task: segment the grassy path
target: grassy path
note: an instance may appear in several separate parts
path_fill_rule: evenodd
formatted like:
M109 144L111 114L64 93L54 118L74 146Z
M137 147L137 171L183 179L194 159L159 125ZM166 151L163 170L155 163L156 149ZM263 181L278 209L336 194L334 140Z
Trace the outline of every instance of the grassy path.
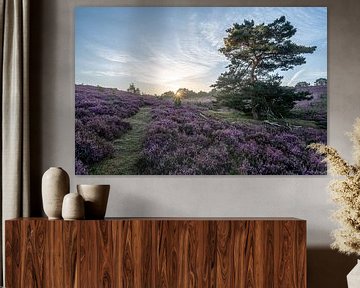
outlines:
M94 165L91 169L91 174L96 175L133 175L138 174L136 164L139 158L140 153L142 149L142 143L148 126L151 120L150 107L142 107L136 115L126 119L133 128L120 138L114 141L115 152L112 158L106 159Z

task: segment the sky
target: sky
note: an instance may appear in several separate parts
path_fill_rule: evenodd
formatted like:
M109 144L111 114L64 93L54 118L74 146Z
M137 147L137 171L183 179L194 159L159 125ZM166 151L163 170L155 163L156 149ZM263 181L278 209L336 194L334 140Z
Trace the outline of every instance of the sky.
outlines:
M231 27L233 23L241 23L245 20L254 20L256 24L263 23L267 24L284 15L298 31L292 38L295 43L310 46L318 46L314 54L304 54L307 63L285 72L277 71L283 77L283 84L291 86L302 80L312 83L318 78L327 76L327 9L323 7L257 7L253 8L243 7L77 7L75 11L75 84L83 84L98 85L126 90L132 82L142 91L146 93L159 95L166 91L175 91L180 88L186 88L196 91L209 91L221 73L225 71L229 62L222 53L217 50L223 46L223 39L226 35L226 29Z

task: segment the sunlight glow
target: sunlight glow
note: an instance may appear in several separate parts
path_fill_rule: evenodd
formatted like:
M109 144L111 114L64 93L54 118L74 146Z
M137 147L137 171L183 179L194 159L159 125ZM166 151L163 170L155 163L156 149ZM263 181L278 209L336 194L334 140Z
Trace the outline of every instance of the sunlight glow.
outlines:
M175 93L175 98L182 98L184 95L184 91L182 90L177 90L176 95Z

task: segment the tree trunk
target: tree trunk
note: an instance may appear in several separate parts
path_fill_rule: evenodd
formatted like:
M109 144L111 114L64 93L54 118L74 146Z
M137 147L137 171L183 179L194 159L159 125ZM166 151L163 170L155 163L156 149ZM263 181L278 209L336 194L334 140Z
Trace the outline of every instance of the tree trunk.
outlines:
M250 74L250 79L251 83L254 83L257 79L255 78L257 78L255 74L255 70L258 65L259 62L257 58L255 57L254 61L253 59L252 62Z
M257 110L256 107L253 107L252 110L252 116L254 120L258 120L259 119L259 115Z
M256 80L255 71L257 65L257 61L258 60L254 61L252 67L251 66L250 79L252 85L255 81ZM254 120L258 120L259 119L259 115L257 109L256 110L256 105L253 105L252 110L252 116ZM252 100L253 102L253 99Z
M254 83L255 81L255 65L253 65L251 69L250 75L250 79L251 83Z

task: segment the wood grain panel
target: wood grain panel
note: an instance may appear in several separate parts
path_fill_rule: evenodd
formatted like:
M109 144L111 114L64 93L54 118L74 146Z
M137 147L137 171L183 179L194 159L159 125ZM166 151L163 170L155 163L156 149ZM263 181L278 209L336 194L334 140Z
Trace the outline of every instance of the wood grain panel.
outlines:
M217 222L215 221L209 221L211 222L207 222L208 229L206 237L207 242L206 240L205 250L206 251L205 267L203 267L203 270L206 270L208 274L207 278L205 273L203 276L204 279L206 276L205 283L205 287L216 287L216 282L217 274L216 276L217 268L217 264L216 260L217 254Z
M120 273L122 280L122 287L126 288L133 287L135 279L135 265L136 261L133 249L133 236L135 233L133 230L133 226L131 221L124 221L122 228L121 235L119 235L119 248L122 252L122 256L120 259Z
M5 261L6 269L6 283L5 283L7 287L21 287L21 267L20 250L22 246L21 239L21 221L12 221L10 222L6 222L5 232L6 238L5 245L6 263Z
M67 247L65 247L63 239L63 226L66 222L58 221L47 221L47 252L48 260L46 268L47 281L46 282L49 287L65 287L65 281L66 277L63 277L65 269L64 262L65 257L66 257L64 251L66 251Z
M122 279L122 253L123 249L120 249L121 246L119 241L120 237L120 235L123 235L122 225L117 225L114 221L110 221L112 235L111 236L112 241L113 259L112 263L113 267L114 274L115 276L113 280L113 287L119 287L119 288L123 287L121 279ZM122 224L125 221L121 221Z
M96 235L97 241L95 245L98 257L96 262L97 266L96 275L98 275L97 283L97 287L102 287L106 288L113 287L114 272L113 268L114 268L112 264L114 260L113 256L112 237L112 228L111 223L107 223L106 221L97 221L96 225Z
M140 278L142 282L140 287L148 288L150 287L154 287L155 280L155 276L151 267L155 266L155 259L156 259L153 255L152 251L154 250L155 244L153 241L153 235L155 231L154 221L137 221L139 229L139 237L141 256L140 264L141 270Z
M82 221L80 224L80 279L81 287L114 287L114 275L115 273L114 268L113 237L111 222L105 221L104 220L100 221L90 220L92 221Z
M303 248L297 244L299 244L297 237L298 229L298 224L291 221L284 221L280 222L275 222L275 267L274 265L275 272L275 278L274 282L276 287L293 287L295 288L304 286L298 280L298 269L299 269L297 257L300 248L301 252Z
M213 287L260 288L306 288L306 221L292 219L175 219L157 218L139 219L123 219L68 221L24 218L6 221L6 287L84 287L88 288L111 287L179 288L190 287L209 288Z
M182 264L182 272L180 277L184 280L181 287L200 287L202 283L200 275L201 275L201 270L203 266L202 259L202 253L205 252L201 249L203 245L202 236L202 229L203 223L196 221L185 221L180 225L179 234L180 234L179 239L182 245L179 249L179 254L182 255L182 261L178 261Z
M21 224L21 229L20 233L21 241L20 239L21 246L20 250L21 252L20 257L21 265L20 278L20 287L46 287L45 276L45 270L47 266L46 259L46 242L47 223L43 221L23 221Z
M80 251L80 242L79 238L80 234L80 222L74 221L57 221L55 225L59 227L58 230L62 225L62 231L63 235L62 240L62 246L63 256L64 286L58 286L56 285L51 287L60 287L75 288L80 287L80 257L77 256ZM51 242L49 246L51 247Z
M217 221L217 243L216 266L217 268L216 273L217 277L216 287L222 288L231 287L233 286L233 249L234 245L233 230L234 229L232 221Z
M274 269L274 241L274 222L264 221L260 223L263 225L263 240L259 240L262 244L264 251L263 251L257 255L258 260L257 264L262 262L264 268L261 275L260 273L257 276L264 279L264 281L260 287L264 287L275 288L274 283L274 278L275 274Z
M297 229L296 232L296 239L297 243L296 248L296 262L297 260L295 271L297 272L296 279L296 283L298 283L298 287L306 287L307 280L306 265L307 262L306 243L307 234L306 229L306 222L304 221L298 221L296 224Z
M96 228L97 224L95 221L91 220L89 221L85 221L80 223L80 279L81 287L97 288L98 280L98 253L99 251L97 245L98 237Z
M239 287L254 287L255 283L254 272L254 235L255 223L245 221L243 222L236 222L234 232L234 267L235 265L234 274L234 284L232 285L237 285Z
M169 246L172 246L172 243L168 243L168 239L170 235L169 228L169 221L162 221L156 224L156 247L157 255L155 256L157 260L156 265L155 275L157 276L155 282L156 287L169 287L170 284L168 278L169 272L166 270L171 269L171 263L166 262L170 259L168 252ZM178 249L175 246L174 249ZM176 241L175 237L173 240Z

